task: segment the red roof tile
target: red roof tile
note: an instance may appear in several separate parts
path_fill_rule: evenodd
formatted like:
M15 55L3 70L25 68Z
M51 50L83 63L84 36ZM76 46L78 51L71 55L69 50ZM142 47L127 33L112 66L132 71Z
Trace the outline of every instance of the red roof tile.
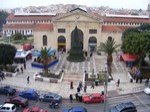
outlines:
M11 21L15 21L13 20L18 21L29 21L27 20L31 21L32 19L32 21L37 20L52 20L52 18L56 16L52 15L39 15L41 16L37 15L38 16L34 15L17 15L17 16L13 14L10 14L7 18L8 22L10 20Z
M2 26L4 27L2 28L7 29L33 29L35 26L35 24L6 24Z
M129 28L133 28L133 25L132 27L128 26L119 26L107 25L103 25L102 27L102 31L108 31L113 32L114 31L121 32Z
M123 22L128 23L150 23L150 19L148 18L133 18L119 17L106 17L105 19L104 17L104 22L122 22L125 23Z

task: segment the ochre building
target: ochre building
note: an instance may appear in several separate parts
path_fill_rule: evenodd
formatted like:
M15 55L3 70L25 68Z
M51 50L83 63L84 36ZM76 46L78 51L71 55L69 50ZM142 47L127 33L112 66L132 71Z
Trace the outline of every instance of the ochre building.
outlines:
M92 51L96 50L97 46L99 46L100 42L105 42L108 37L114 38L117 44L121 44L121 39L123 31L129 28L134 27L140 26L141 24L150 23L150 20L148 16L147 17L127 16L128 15L120 16L101 16L94 14L89 13L79 8L72 10L71 11L64 14L54 15L42 14L22 15L18 15L10 14L7 19L7 23L3 26L3 35L5 36L9 36L13 35L18 32L19 32L24 35L33 35L34 39L34 43L35 49L40 49L45 46L55 48L53 49L68 51L71 47L71 40L74 30L75 26L77 26L81 44L82 44L83 50L92 50Z

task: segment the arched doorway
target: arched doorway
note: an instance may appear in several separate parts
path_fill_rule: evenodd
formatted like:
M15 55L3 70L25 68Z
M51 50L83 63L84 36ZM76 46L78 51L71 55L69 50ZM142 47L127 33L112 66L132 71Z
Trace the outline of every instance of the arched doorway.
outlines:
M64 51L65 53L66 49L66 40L64 36L59 36L58 39L58 51Z
M78 34L80 41L79 39L81 46L82 50L83 48L83 42L84 44L83 39L83 33L79 28L78 30ZM73 43L74 30L73 30L71 34L71 47Z
M89 51L92 52L96 51L97 44L97 40L96 37L93 36L89 38L89 44L88 42L89 47Z

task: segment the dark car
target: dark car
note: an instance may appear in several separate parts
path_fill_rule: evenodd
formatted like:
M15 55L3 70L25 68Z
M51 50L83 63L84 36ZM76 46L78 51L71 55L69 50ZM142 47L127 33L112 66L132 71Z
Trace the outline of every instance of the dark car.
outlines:
M29 89L21 92L19 92L19 96L25 98L25 99L34 100L38 100L38 96L37 92L33 89Z
M121 103L111 108L108 112L137 112L135 105L131 102L127 102L125 103Z
M16 93L16 89L12 88L9 86L3 86L5 87L1 87L0 90L0 94L10 95L14 95Z
M79 106L75 107L73 107L69 109L63 110L63 112L87 112L87 109L83 107Z
M60 103L62 99L62 96L59 95L55 93L50 92L46 94L41 94L39 97L40 102L41 101L48 102L56 101L54 102Z
M25 107L28 106L28 100L18 96L13 96L15 97L11 97L5 100L5 103L9 103L14 104L17 106Z

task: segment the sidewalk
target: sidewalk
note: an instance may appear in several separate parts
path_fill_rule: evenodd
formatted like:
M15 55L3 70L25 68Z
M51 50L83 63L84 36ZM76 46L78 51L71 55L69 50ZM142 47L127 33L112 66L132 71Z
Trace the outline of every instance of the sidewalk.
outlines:
M59 94L63 96L63 98L69 98L70 93L71 94L75 94L77 92L77 88L79 80L78 78L75 84L75 82L73 83L74 89L70 89L70 81L63 81L59 83L54 83L35 81L33 78L33 74L36 72L41 71L40 69L32 68L31 69L31 64L29 61L27 64L27 68L22 75L22 73L19 74L15 77L6 77L6 79L0 82L0 85L10 85L14 87L18 88L22 90L24 89L31 88L36 90L39 91L54 92ZM143 91L144 89L144 83L140 84L141 83L134 83L136 82L131 83L129 78L127 75L127 70L124 63L119 61L118 60L115 54L113 56L114 61L113 62L112 73L113 79L114 80L109 83L108 84L108 93L109 97L111 97L119 95L126 94L134 92ZM67 64L66 67L68 71L73 69L73 70L77 68L78 70L78 72L83 72L87 67L89 71L93 69L91 68L95 68L95 72L96 70L98 71L102 68L106 59L106 56L101 55L101 56L94 55L94 57L88 62L81 63L79 69L79 63L76 65L69 62L65 62L65 57L63 56L60 61L60 63L56 65L53 69L58 70L65 64ZM86 95L91 93L104 91L104 86L95 86L95 88L93 90L90 85L87 87L87 91ZM116 83L119 78L121 82L119 87L116 87ZM27 76L30 76L30 84L27 84ZM81 93L84 94L83 90L82 89ZM72 77L71 73L70 76L71 77ZM70 73L72 72L67 72Z

